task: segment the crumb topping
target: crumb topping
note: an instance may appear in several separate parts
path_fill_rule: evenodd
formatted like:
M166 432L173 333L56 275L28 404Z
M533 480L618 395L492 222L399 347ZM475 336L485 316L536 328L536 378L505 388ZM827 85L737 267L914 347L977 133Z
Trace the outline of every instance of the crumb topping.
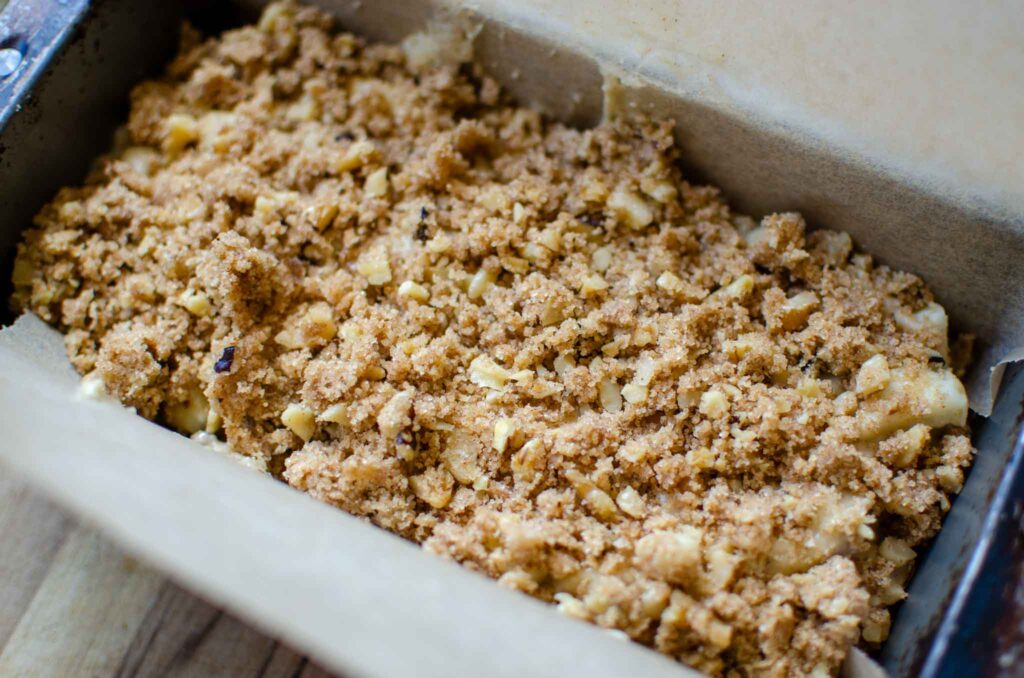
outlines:
M834 674L851 645L883 642L920 545L935 534L971 460L964 390L957 378L970 342L949 343L946 314L918 277L877 265L841 232L807 231L798 213L771 214L759 222L732 211L717 189L684 180L669 123L614 121L589 130L572 129L510 102L477 67L410 64L399 47L363 43L312 9L274 3L258 23L203 42L191 31L163 79L136 87L127 126L83 186L62 189L25 236L14 270L14 307L33 311L63 331L73 365L124 403L221 451L236 453L310 494L556 606L565 614L617 630L712 675Z

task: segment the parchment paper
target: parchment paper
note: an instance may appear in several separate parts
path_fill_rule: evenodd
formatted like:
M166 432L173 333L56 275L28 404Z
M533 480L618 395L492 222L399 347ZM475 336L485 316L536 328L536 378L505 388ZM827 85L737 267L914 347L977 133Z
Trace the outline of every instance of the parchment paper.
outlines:
M187 586L348 675L489 676L679 676L696 674L669 660L590 625L563 618L551 608L423 552L419 548L234 463L113 404L83 401L75 396L78 381L65 358L60 338L35 318L23 318L0 335L0 460L94 523L121 544ZM676 119L688 163L725 190L740 208L757 215L776 209L801 209L813 223L851 231L858 243L886 262L921 274L960 326L978 333L983 345L969 386L973 408L985 414L991 402L989 370L1024 354L1024 282L1021 205L944 193L942 185L922 183L921 175L860 152L850 138L817 132L772 108L772 96L739 100L725 95L735 83L726 57L712 69L702 60L669 60L674 32L665 28L643 34L644 52L628 51L639 39L631 22L601 21L601 32L579 34L579 27L544 19L539 2L526 2L514 13L507 2L482 2L483 9L511 17L506 22L550 41L543 51L516 31L488 24L477 39L478 56L516 95L575 122L592 122L600 116L602 72L611 66L624 76L623 105ZM380 38L399 40L430 16L429 2L324 0L349 28ZM845 676L878 676L881 671L859 652L843 667ZM586 11L587 3L564 3Z

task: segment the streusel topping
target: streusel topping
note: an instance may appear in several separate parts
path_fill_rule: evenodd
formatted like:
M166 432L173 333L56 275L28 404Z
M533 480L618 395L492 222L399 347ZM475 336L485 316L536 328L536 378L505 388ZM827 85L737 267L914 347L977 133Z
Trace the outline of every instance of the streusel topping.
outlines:
M14 271L15 307L33 311L65 332L71 362L140 414L245 457L297 488L586 620L614 629L711 674L834 674L851 645L883 642L920 544L935 534L971 460L964 391L957 378L966 341L949 348L946 314L917 277L876 265L842 233L806 230L799 214L773 214L758 222L732 211L715 188L690 184L681 176L669 123L618 121L587 130L571 129L506 100L497 84L470 66L412 69L399 46L366 45L312 9L276 4L254 25L202 42L190 31L164 79L137 86L124 134L82 187L62 189L25 236Z

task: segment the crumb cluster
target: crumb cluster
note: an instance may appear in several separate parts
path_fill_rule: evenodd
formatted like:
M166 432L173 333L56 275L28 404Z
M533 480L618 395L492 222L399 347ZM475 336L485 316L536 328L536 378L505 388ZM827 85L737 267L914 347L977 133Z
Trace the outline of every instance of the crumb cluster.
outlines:
M63 331L73 365L143 415L240 455L297 488L581 618L611 628L713 675L835 674L850 646L883 642L919 545L935 534L971 460L964 391L954 372L962 368L965 341L949 346L946 315L918 277L876 265L842 233L806 230L799 214L773 214L758 222L732 211L714 187L691 185L681 176L669 124L617 121L586 130L570 129L507 101L495 83L470 66L412 67L400 46L366 45L314 10L276 3L253 25L202 42L191 32L163 79L136 87L126 129L82 187L62 189L25 236L14 270L15 307L34 312Z

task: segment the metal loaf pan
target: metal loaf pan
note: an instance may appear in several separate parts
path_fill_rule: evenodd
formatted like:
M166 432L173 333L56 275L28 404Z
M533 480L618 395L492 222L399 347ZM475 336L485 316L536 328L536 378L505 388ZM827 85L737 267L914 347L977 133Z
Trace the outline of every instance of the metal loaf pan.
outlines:
M0 47L16 50L14 71L0 82L0 297L7 298L15 243L38 209L63 185L80 181L93 158L108 148L113 131L126 117L128 89L143 78L157 74L175 50L180 23L185 17L210 34L254 17L260 2L164 2L160 0L12 0L0 16ZM1010 368L991 418L973 418L977 460L937 539L920 559L908 601L898 610L890 638L877 658L893 676L1010 675L1019 669L1018 642L1024 609L1023 547L1019 522L1024 495L1022 431L1024 372ZM821 147L797 144L692 100L647 87L634 87L625 92L639 106L676 120L690 175L719 184L739 208L757 215L776 209L801 209L811 223L849 230L872 252L886 261L885 238L859 227L869 215L888 210L888 228L916 228L915 224L955 220L981 228L994 228L987 214L948 202L838 157ZM602 73L593 60L528 35L486 22L477 40L478 59L516 95L576 125L593 124L600 109ZM374 39L396 40L421 27L436 11L428 0L327 1L318 3L337 13L343 26ZM866 187L855 202L829 200L850 184ZM955 256L956 242L930 244L940 255ZM955 318L970 330L969 319Z

